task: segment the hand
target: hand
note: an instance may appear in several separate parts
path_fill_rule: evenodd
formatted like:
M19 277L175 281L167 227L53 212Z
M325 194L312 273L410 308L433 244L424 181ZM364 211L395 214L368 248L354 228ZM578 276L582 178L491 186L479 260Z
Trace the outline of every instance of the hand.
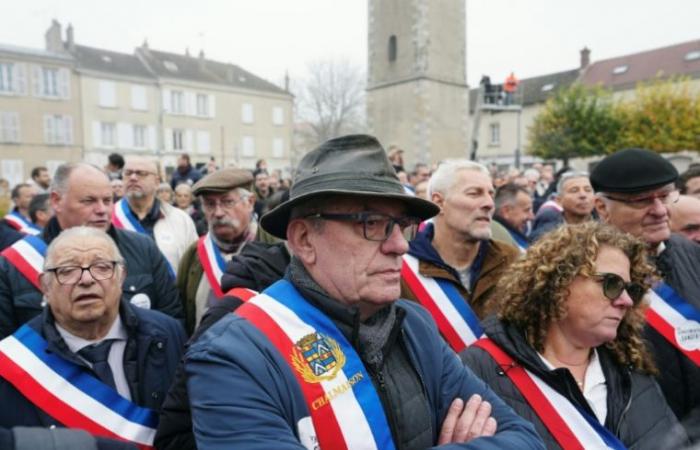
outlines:
M454 443L464 443L479 437L490 436L495 434L497 427L497 422L491 415L492 408L489 402L485 401L478 395L474 394L470 398L466 404L461 398L456 398L450 406L442 426L438 441L438 445Z

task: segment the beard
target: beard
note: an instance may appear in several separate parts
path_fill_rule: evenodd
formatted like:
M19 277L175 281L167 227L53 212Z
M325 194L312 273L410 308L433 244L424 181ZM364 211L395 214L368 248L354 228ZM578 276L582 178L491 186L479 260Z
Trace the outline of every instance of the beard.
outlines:
M140 200L146 197L146 195L143 191L137 190L131 190L126 193L127 198L131 199Z

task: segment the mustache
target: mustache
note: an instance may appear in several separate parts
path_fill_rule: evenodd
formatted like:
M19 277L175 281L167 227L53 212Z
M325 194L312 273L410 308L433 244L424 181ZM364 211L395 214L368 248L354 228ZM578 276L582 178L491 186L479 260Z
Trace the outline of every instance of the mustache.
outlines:
M240 226L240 221L235 219L231 219L226 217L222 217L224 218L215 219L210 222L210 227L212 227L224 225L230 226L236 228Z

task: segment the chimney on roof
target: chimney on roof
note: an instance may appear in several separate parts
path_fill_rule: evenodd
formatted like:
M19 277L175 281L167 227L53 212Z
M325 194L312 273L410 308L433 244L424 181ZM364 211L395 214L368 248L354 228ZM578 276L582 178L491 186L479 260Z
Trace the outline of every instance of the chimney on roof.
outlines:
M47 51L58 52L62 52L64 49L62 39L62 28L60 23L55 19L53 19L51 25L48 29L45 34L45 45Z
M186 47L185 54L186 57L190 57L189 47Z
M289 88L290 80L288 69L286 72L285 70L284 87L285 91L288 92L289 92Z
M74 34L74 30L72 24L69 24L66 30L66 48L71 52L75 50Z
M587 68L590 63L590 50L586 47L584 47L580 52L580 69L582 70Z
M199 65L200 69L204 69L205 65L205 54L203 50L201 48L198 56L199 60Z

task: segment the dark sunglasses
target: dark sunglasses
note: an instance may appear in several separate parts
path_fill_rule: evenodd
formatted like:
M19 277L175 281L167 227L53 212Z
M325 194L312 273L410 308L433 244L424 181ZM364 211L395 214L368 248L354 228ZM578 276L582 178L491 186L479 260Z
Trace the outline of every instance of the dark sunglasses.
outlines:
M605 297L612 301L616 300L621 295L623 291L627 291L635 306L641 302L646 292L646 290L643 285L633 282L625 282L623 278L616 274L612 273L597 273L592 277L602 284L603 293Z

